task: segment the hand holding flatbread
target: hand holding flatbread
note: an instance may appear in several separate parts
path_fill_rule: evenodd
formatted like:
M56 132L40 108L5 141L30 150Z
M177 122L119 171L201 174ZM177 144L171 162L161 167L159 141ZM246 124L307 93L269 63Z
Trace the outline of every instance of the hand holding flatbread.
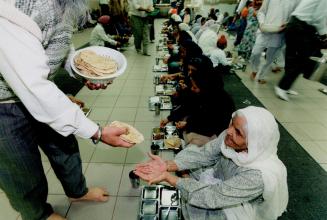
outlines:
M144 141L144 137L140 132L130 125L122 122L116 121L114 121L109 125L112 126L120 128L126 128L128 133L120 135L120 138L125 141L129 143L136 144L142 143Z

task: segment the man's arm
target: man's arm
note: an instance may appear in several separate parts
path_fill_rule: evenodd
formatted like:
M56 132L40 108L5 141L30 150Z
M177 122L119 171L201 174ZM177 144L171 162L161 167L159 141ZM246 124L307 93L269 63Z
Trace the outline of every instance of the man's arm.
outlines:
M56 85L47 79L50 70L47 64L47 57L41 43L31 34L18 26L4 19L0 19L0 34L3 40L0 41L0 71L4 78L11 88L20 99L28 110L37 120L48 124L59 133L65 136L73 133L84 138L89 138L95 134L98 128L96 124L84 116L83 112L79 108L79 107L71 102L64 93L59 90Z

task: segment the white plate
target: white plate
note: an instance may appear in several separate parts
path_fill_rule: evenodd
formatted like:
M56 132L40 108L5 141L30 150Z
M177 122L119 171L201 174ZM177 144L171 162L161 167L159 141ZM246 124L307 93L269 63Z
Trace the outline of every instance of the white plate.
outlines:
M74 72L92 83L98 84L96 83L104 84L108 83L114 79L121 75L125 72L127 65L127 61L124 55L118 51L115 50L110 48L98 46L93 46L85 48L76 51L73 56L73 57L70 61L71 66ZM75 67L74 60L75 56L76 56L81 52L85 50L90 50L94 52L99 55L109 57L116 61L118 64L118 68L116 72L112 74L109 74L105 76L93 76L87 75L81 72Z

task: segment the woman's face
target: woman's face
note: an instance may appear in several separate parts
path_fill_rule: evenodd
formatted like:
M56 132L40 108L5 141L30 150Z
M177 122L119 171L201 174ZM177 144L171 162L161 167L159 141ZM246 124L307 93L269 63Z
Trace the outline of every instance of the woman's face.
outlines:
M188 65L188 76L190 77L196 73L197 72L197 68L192 65Z
M180 56L182 59L186 57L186 49L184 47L180 46L179 48L179 52Z
M236 152L247 151L246 134L244 130L245 125L246 127L246 123L247 123L245 118L240 116L235 116L232 120L227 130L227 133L224 141L226 145L234 149Z

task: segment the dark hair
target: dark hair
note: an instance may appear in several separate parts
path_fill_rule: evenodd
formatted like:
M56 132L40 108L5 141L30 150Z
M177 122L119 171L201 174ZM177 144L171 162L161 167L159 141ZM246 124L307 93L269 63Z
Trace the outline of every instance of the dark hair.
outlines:
M199 14L197 16L196 14L194 21L196 21L203 16Z
M179 37L178 42L179 44L183 44L183 42L188 41L192 41L192 36L191 38L190 34L185 31L179 31Z
M195 57L202 55L203 53L202 49L198 46L199 45L191 40L185 40L187 41L180 42L180 46L184 48L185 48L186 52L186 55L188 59L192 59L190 58Z
M223 82L221 76L215 72L212 61L207 56L203 55L195 57L194 57L189 60L188 65L191 65L197 69L198 70L189 77L193 80L203 93L210 92L217 90L223 89Z
M185 8L185 10L184 11L189 13L187 14L191 14L191 12L190 8Z

